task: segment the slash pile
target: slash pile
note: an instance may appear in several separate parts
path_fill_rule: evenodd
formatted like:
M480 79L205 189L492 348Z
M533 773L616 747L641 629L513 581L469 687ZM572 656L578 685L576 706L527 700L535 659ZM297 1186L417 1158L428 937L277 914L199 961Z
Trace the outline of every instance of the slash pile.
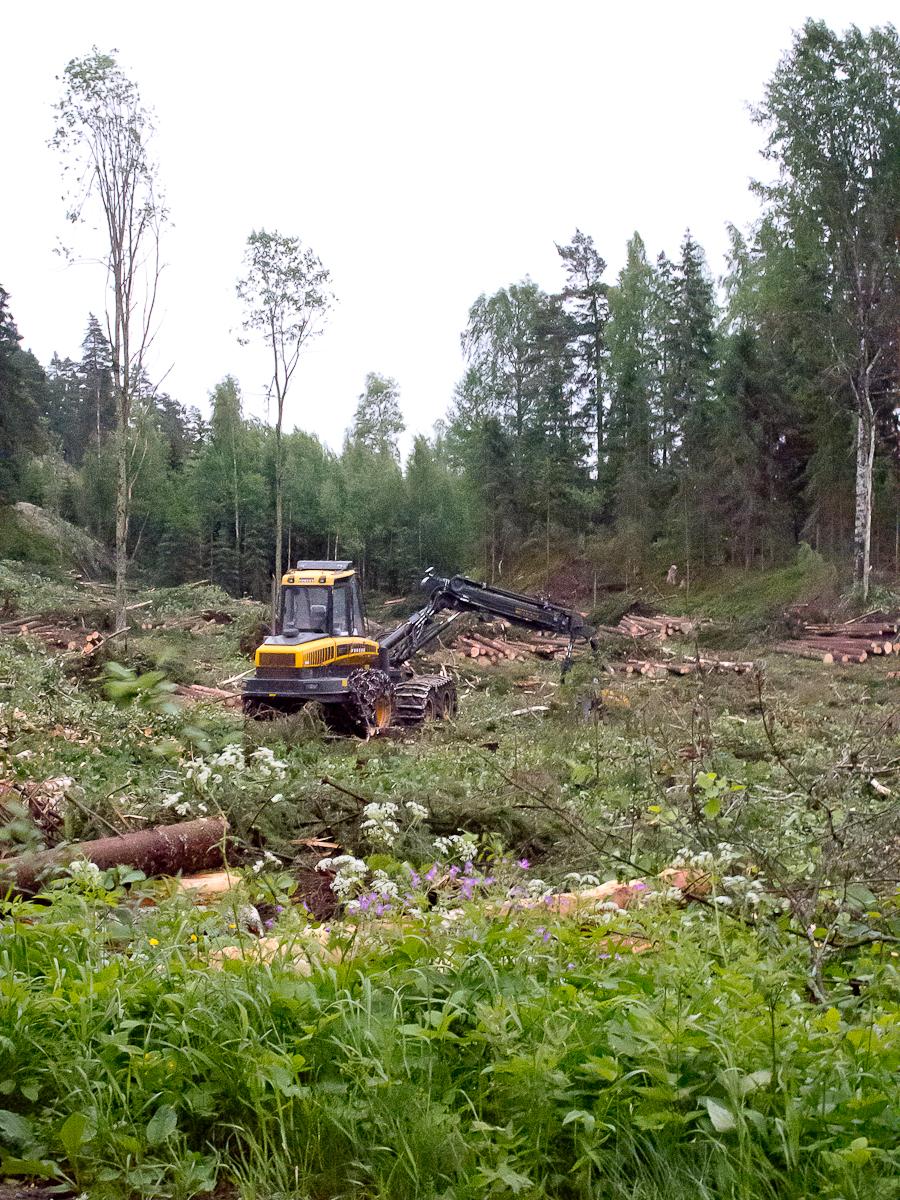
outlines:
M900 654L899 624L897 618L882 612L875 612L841 623L805 624L799 637L795 640L778 644L775 651L818 660L824 663L858 664L866 661L869 656Z

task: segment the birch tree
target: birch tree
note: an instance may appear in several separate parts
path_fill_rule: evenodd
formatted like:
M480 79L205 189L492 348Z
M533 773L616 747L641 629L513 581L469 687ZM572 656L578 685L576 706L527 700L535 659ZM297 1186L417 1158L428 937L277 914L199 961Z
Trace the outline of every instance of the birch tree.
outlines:
M270 351L272 364L271 388L276 401L275 446L275 578L274 598L277 609L282 573L284 454L282 435L285 401L303 350L313 338L319 334L334 301L330 274L312 250L295 237L259 230L248 237L244 260L244 275L237 285L237 294L245 309L243 327L246 341L251 337L261 339Z
M853 25L842 38L821 22L808 21L775 71L755 116L767 133L766 157L778 164L777 182L756 187L770 204L770 215L786 239L805 244L819 261L825 301L811 315L829 341L833 368L853 399L856 426L855 451L856 466L853 562L855 583L865 598L869 585L873 468L879 407L886 405L895 375L886 362L894 352L900 292L897 215L900 204L900 40L894 27L874 28L866 35Z
M55 108L57 125L49 144L59 152L63 166L68 218L73 223L83 222L101 235L104 245L99 257L107 271L107 318L116 406L115 599L116 630L126 628L126 581L132 492L140 460L132 430L138 390L146 379L145 361L154 332L154 312L160 275L160 230L167 216L157 185L158 171L152 152L154 125L151 112L143 106L136 84L124 74L112 53L101 53L95 48L84 57L70 61L62 74L63 94Z

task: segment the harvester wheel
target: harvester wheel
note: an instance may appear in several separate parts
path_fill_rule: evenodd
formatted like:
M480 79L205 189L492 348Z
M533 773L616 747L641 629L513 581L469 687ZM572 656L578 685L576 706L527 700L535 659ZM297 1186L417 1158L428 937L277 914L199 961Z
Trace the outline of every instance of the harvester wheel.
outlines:
M391 726L394 718L394 704L393 685L390 678L385 672L375 669L354 671L349 678L347 711L354 731L363 737L368 738L384 732Z

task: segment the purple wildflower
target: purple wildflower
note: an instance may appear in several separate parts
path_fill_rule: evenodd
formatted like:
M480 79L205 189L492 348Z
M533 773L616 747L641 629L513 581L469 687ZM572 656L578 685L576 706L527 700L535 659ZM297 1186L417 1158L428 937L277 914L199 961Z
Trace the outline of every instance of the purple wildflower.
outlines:
M275 905L275 912L278 916L284 912L284 907L280 905ZM303 904L304 909L306 907L305 902Z
M270 918L265 921L264 925L266 929L271 929L274 924L274 919Z
M647 883L640 881L638 881L631 884L631 888L636 891L643 890L647 890Z
M425 875L425 878L429 883L433 883L437 877L438 873L438 868L437 864L434 864Z
M449 870L449 875L451 879L455 879L460 873L460 869L457 865L452 865Z
M522 870L528 870L530 867L530 863L527 858L523 858L517 861L517 866Z

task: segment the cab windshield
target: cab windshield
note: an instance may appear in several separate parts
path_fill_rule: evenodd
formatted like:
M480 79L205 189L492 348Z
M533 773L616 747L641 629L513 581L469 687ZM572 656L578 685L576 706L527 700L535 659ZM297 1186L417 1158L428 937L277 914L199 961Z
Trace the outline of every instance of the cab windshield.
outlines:
M326 587L304 586L289 586L282 590L282 633L289 637L303 632L328 633L330 589Z

